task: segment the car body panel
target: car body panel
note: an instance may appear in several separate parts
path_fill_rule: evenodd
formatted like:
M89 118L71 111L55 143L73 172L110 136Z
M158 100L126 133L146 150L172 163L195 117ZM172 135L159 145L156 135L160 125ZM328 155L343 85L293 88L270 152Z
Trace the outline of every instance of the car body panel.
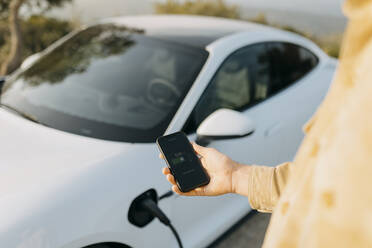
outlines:
M1 244L5 247L61 247L69 241L86 245L97 240L119 241L128 244L142 244L146 246L146 241L139 238L144 232L153 233L160 232L163 237L170 237L161 224L155 221L147 227L145 231L131 225L127 222L126 213L133 198L150 188L155 188L159 194L164 193L169 190L169 185L164 179L161 173L162 162L158 159L158 151L154 144L130 144L92 139L59 131L30 122L0 108L0 128L7 131L1 133L0 137L4 145L2 149L2 163L0 177L0 194L1 210L0 236ZM170 208L165 200L161 204L165 211ZM127 160L134 161L139 164L126 164ZM141 158L140 153L147 154ZM138 231L140 235L132 235Z

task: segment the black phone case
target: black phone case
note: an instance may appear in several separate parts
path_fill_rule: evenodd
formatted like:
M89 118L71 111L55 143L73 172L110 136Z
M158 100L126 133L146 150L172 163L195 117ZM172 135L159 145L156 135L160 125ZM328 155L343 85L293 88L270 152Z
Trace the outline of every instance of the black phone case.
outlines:
M162 136L158 138L157 137L156 143L160 151L163 155L164 159L166 162L167 166L174 177L177 185L181 192L186 193L196 188L204 186L210 183L210 178L208 174L200 161L199 159L199 162L201 167L207 179L207 181L197 185L192 186L194 187L188 188L183 188L182 185L180 185L177 179L177 177L173 172L169 162L166 157L158 141L163 137L167 137L166 136ZM192 150L194 153L196 157L197 155L190 142L188 142ZM189 140L188 139L185 133L181 132L177 132L185 136L187 140ZM172 133L174 134L169 134L171 135L176 134L178 133Z

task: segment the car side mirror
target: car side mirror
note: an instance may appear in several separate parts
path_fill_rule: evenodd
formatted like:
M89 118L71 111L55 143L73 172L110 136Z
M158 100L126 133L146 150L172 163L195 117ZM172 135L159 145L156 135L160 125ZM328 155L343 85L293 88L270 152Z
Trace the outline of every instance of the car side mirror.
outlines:
M20 67L23 70L27 68L37 60L41 57L40 53L35 53L35 54L28 56L22 63Z
M246 136L252 134L254 131L254 125L250 118L239 112L229 109L219 109L214 112L205 119L200 125L197 130L197 138L196 142L202 145L207 145L210 141L215 140L227 139L238 138Z

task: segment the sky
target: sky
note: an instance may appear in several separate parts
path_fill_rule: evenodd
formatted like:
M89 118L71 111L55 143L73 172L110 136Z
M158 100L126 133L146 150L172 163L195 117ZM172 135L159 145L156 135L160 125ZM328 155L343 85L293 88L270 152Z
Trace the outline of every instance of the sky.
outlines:
M77 15L87 21L108 16L120 15L137 14L148 13L152 11L151 6L156 0L80 0L74 0L72 4L63 10L65 11L58 11L64 15ZM298 11L316 14L336 16L342 16L341 6L344 0L226 0L226 2L239 5L243 8L248 8L250 7L262 9L275 9L283 11ZM163 0L157 0L158 1L165 1Z
M342 32L346 22L343 17L341 7L344 0L224 0L228 3L235 4L240 7L240 12L248 17L256 16L259 13L265 13L269 20L280 24L291 25L298 28L316 33L327 33L332 32L337 33ZM164 0L73 0L73 4L68 5L62 9L52 10L51 15L64 18L77 20L85 24L94 22L100 19L113 16L128 15L151 14L153 10L152 7L154 1L166 1Z
M310 13L315 14L327 15L338 16L338 17L342 16L342 12L341 7L344 0L230 0L227 2L248 6L259 8L266 8L282 10L291 11L298 11Z

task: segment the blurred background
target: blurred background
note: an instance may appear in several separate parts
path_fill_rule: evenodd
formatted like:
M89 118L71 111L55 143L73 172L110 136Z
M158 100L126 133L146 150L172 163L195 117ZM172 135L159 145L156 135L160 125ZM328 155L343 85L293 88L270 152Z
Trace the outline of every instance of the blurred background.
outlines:
M0 0L0 62L1 68L0 75L9 74L17 68L25 58L44 49L53 42L75 29L95 22L103 18L115 16L153 14L186 14L216 16L245 20L273 26L300 34L314 41L331 56L338 57L341 39L346 22L341 9L342 0L330 0L326 1L318 0L311 1L301 0L283 0L279 1L273 0L253 0L247 1L239 0L135 0L14 0ZM13 38L10 31L13 27Z

